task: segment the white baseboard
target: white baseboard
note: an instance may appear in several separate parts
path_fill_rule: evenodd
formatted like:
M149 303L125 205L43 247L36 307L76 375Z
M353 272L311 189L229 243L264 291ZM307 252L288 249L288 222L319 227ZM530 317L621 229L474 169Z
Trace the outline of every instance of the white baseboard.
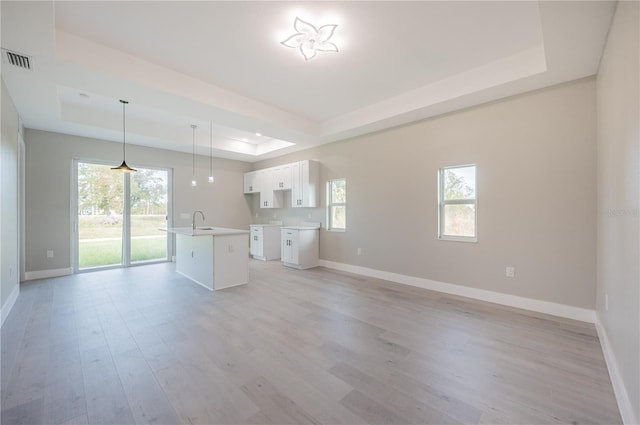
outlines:
M563 304L527 298L518 296L442 282L363 267L324 260L320 260L319 265L328 268L362 275L431 290L470 298L527 310L590 323L595 323L595 311Z
M627 391L619 369L617 361L609 340L606 330L602 323L598 314L596 314L596 319L595 323L600 342L615 395L624 424L629 425L637 425L639 422L635 417Z
M0 328L4 323L12 309L16 301L17 301L20 290L20 285L21 284L17 283L8 298L2 306L0 314L1 319Z
M63 268L59 269L51 269L47 270L33 271L25 272L24 277L25 281L32 280L50 278L64 276L73 274L73 268Z

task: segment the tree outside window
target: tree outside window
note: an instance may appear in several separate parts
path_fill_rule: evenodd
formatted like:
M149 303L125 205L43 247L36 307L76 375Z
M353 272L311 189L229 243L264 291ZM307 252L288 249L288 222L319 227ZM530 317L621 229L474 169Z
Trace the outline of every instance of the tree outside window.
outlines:
M446 167L439 170L439 239L475 242L477 241L477 214L476 183L476 165L465 165L464 166Z
M327 186L327 199L328 213L327 226L328 230L338 231L342 231L346 230L346 178L341 178L328 181Z

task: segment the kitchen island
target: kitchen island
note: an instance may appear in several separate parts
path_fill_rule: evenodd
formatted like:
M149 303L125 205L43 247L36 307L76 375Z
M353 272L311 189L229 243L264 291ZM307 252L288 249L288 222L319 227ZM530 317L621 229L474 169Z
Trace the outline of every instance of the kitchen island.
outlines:
M194 229L190 227L179 227L175 228L161 229L176 235L176 271L188 278L210 290L217 290L248 283L249 255L249 231L245 230L214 227L201 227Z

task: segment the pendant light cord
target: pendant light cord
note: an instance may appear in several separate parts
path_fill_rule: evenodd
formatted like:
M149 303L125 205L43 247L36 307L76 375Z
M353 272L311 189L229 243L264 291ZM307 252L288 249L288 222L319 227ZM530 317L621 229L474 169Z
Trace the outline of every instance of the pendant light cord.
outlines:
M214 123L210 122L210 176L213 176L212 167L212 147L213 129L213 124Z
M192 155L192 176L195 177L195 130L197 126L194 124L191 125L192 129L193 136Z
M123 105L123 161L127 160L126 159L125 147L126 143L126 126L125 111L125 107L128 102L129 101L121 100L120 101Z

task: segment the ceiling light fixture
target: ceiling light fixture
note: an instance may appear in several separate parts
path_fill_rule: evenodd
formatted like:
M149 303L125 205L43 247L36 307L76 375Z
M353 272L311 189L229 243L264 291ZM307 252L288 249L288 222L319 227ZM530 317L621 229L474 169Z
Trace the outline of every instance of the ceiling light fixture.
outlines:
M309 60L316 56L316 52L339 52L337 45L329 41L333 35L338 24L328 24L317 28L313 25L297 17L294 21L294 28L297 32L280 43L287 47L299 49L305 60Z
M213 161L212 150L213 142L212 144L213 136L213 124L214 123L210 122L210 173L208 178L208 182L210 183L214 183L215 179L214 180L213 169L213 165L212 167Z
M133 173L137 171L137 170L130 167L126 164L125 157L126 138L125 113L125 106L130 102L123 100L119 100L122 104L123 108L123 161L121 165L117 167L112 167L111 170L118 171L126 173Z
M192 145L192 179L191 184L192 188L197 186L197 182L195 176L195 129L198 127L194 124L191 124L192 132L193 135L192 140L193 140Z

